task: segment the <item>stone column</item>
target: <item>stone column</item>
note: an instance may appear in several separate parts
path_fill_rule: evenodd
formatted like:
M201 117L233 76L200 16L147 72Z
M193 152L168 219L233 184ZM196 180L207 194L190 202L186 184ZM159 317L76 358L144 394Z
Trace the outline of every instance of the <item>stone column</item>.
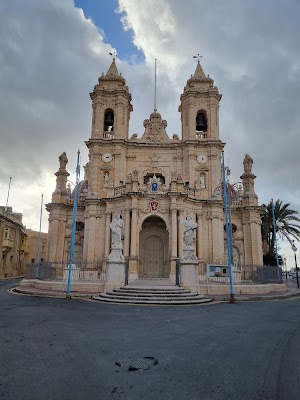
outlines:
M55 261L56 259L56 249L58 232L59 220L55 217L51 217L53 218L49 218L49 224L48 243L48 261Z
M138 232L137 221L137 208L136 206L132 206L131 227L131 237L130 250L129 271L129 279L133 280L137 279L138 275L138 271L137 252L137 236Z
M109 255L110 251L110 227L109 227L111 220L111 211L106 211L105 213L106 217L105 234L105 251L104 256L106 259Z
M203 259L202 242L202 217L203 213L202 212L198 212L197 215L197 225L198 223L197 230L197 256L199 260L201 260Z
M125 208L125 220L124 239L124 256L127 257L129 256L129 252L130 248L129 249L130 243L130 210L129 208Z
M58 229L57 244L56 255L56 259L61 260L65 259L64 258L64 250L65 238L66 222L66 218L60 217L60 218L58 221Z
M103 215L102 213L99 219L99 254L97 254L97 260L98 260L102 261L104 256L105 250L105 236L106 220Z
M93 261L95 257L95 251L96 227L96 216L92 211L90 215L89 216L89 230L88 241L89 241L88 245L88 249L87 260L89 261Z
M183 256L183 224L179 223L178 228L178 254L179 258L182 258ZM180 209L178 210L179 214L179 219L182 220L183 220L184 210L182 209Z
M213 262L219 264L219 263L224 260L221 259L222 255L222 246L224 249L224 241L223 237L224 233L220 226L220 221L218 217L214 216L213 215L212 222L212 229L213 249Z
M86 206L84 217L85 222L84 225L84 236L83 253L83 260L88 260L88 251L89 233L89 215Z
M173 257L176 258L177 256L177 210L176 208L172 208L171 211L172 217L172 228L171 241L172 245L171 247L172 259Z
M136 257L136 245L137 239L136 241L137 229L137 208L132 208L131 227L131 241L130 254L132 257Z
M175 281L176 272L176 268L177 248L177 202L176 197L171 197L171 243L170 250L171 248L170 267L170 280Z

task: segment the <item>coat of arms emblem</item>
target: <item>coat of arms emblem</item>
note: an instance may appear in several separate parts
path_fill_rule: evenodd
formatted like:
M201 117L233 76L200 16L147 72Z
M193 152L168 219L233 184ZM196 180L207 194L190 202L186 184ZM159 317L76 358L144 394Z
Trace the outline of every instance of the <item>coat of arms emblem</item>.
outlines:
M152 212L157 211L159 207L159 205L158 201L154 200L150 202L150 208Z

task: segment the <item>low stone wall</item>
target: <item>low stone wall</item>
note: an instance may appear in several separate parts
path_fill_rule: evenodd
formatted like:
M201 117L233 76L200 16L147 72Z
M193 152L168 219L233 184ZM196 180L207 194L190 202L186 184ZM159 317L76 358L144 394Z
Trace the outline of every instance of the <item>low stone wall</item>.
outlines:
M62 293L67 291L67 281L45 281L33 279L23 279L19 286L22 288L30 289L31 288L38 290L39 289L45 291L57 291ZM71 282L71 292L82 293L92 293L90 294L100 293L104 292L105 281L96 280L94 281L85 281L87 282L81 281Z
M284 292L288 290L285 284L278 284L270 283L268 284L261 284L257 285L253 284L245 285L234 285L234 293L237 295L256 295L267 294L277 292ZM50 291L66 293L67 289L67 281L45 281L34 279L23 279L20 284L20 288L25 288L29 290L31 288L35 290ZM75 281L71 282L71 292L90 294L101 293L105 292L105 281L100 280L88 281ZM198 293L200 294L212 296L223 295L229 295L229 285L225 284L211 284L203 283L198 286ZM185 286L188 290L189 286ZM154 281L153 284L155 286Z
M261 284L257 285L253 284L245 285L234 285L234 293L237 295L246 295L269 294L273 292L284 292L288 290L285 284L276 284L270 283L268 284ZM204 283L199 285L199 294L214 296L215 295L230 295L230 289L229 285Z

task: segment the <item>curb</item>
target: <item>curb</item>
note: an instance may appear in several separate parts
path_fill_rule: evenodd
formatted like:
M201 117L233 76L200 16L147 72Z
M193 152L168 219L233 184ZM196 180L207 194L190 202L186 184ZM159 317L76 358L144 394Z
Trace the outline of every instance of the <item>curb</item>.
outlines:
M235 300L239 302L252 301L260 301L279 300L284 300L290 298L297 297L295 298L300 297L300 292L298 293L294 293L279 295L273 295L265 297L261 296L245 297L243 297L235 296ZM226 302L230 299L227 297L228 298L222 297L223 298L218 297L213 297L213 300L216 301L222 301Z
M31 296L42 297L67 298L66 292L54 292L48 291L50 292L42 291L44 292L38 291L32 291L24 289L22 289L19 287L14 287L9 289L10 293L17 293ZM92 296L96 294L80 293L72 293L71 291L70 297L73 298L87 298L92 299Z
M65 292L37 291L32 291L20 288L19 286L8 289L10 293L17 293L30 296L43 297L62 298L66 298L67 296ZM295 297L295 298L300 297L300 292L296 292L298 293L293 293L280 295L276 295L265 297L261 296L245 297L235 296L235 300L238 302L260 301L279 300L283 300ZM77 298L90 299L96 301L93 297L98 295L94 293L71 293L71 298ZM221 297L211 297L212 302L228 302L230 297Z
M0 282L4 282L12 280L22 279L20 278L24 279L25 276L23 275L18 276L12 277L0 278Z

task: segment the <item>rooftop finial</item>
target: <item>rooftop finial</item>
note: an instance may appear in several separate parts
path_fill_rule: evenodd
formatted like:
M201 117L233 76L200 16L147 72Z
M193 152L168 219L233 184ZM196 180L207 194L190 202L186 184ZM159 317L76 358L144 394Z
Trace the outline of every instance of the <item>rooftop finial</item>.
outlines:
M199 53L198 54L193 56L193 58L197 58L198 59L198 63L200 63L200 58L201 60L203 56L200 56Z
M109 53L113 58L113 60L114 62L117 57L118 59L118 56L116 50L112 50L114 51Z
M157 110L156 97L156 66L157 60L155 57L155 80L154 84L155 82L154 93L154 111L156 114Z

